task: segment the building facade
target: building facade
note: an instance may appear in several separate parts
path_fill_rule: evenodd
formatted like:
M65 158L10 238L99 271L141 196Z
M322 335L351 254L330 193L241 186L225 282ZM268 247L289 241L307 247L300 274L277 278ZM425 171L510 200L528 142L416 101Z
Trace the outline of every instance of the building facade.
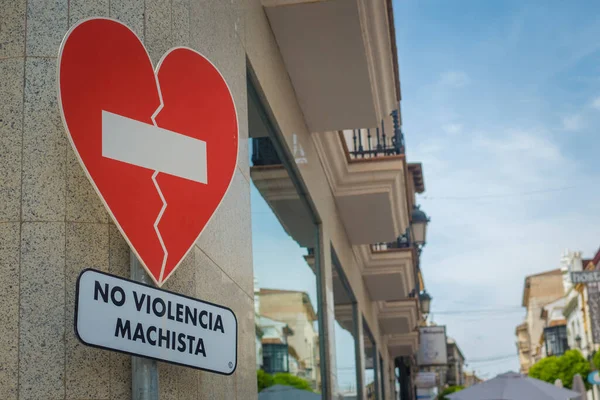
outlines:
M418 233L413 218L418 194L425 190L422 164L409 163L402 128L400 80L392 0L230 0L187 1L133 0L48 1L14 0L2 4L0 39L0 236L0 320L0 399L122 399L132 397L131 356L88 347L79 342L73 329L76 278L83 269L92 268L129 278L132 253L87 179L66 137L57 99L57 55L65 33L84 18L107 17L131 27L143 43L154 67L169 48L187 46L204 55L219 69L235 101L239 132L239 154L234 176L224 200L182 264L162 288L231 308L237 317L237 368L230 377L158 361L160 399L252 399L257 397L256 368L261 366L253 287L259 256L252 245L258 241L252 225L263 215L254 212L250 197L257 192L288 236L304 251L315 283L313 301L317 328L299 328L287 321L295 336L314 341L311 354L297 354L302 360L319 355L312 367L318 375L318 391L324 399L336 398L344 369L336 367L336 353L352 354L357 398L366 398L364 327L368 327L373 342L375 399L415 399L411 379L419 337L416 327L421 317L419 293L425 289L420 273ZM335 340L336 323L349 327L353 341L347 346ZM279 263L283 275L293 264ZM398 390L398 374L404 377Z
M576 284L572 282L570 273L574 272L596 270L600 262L600 250L591 259L582 259L582 253L566 250L561 260L561 269L563 273L563 282L565 289L565 306L564 313L566 320L568 342L570 347L580 349L585 357L590 357L598 348L600 336L600 328L598 308L600 302L599 283Z
M541 358L544 346L544 342L541 340L545 325L545 320L542 316L542 312L546 304L564 297L563 276L560 269L554 270L528 276L525 279L522 304L526 309L525 321L517 327L516 332L519 357L521 364L520 368L522 373L528 373L530 367Z
M465 371L464 374L464 386L466 387L470 387L476 384L483 382L483 379L479 378L476 374L475 372L469 372Z
M451 338L448 338L447 343L448 365L447 377L446 381L449 386L464 386L464 370L465 358L455 340Z

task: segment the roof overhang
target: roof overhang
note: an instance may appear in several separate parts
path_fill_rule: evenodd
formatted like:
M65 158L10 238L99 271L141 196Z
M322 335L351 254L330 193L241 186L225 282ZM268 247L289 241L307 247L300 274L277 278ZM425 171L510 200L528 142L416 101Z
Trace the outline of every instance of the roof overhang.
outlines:
M346 129L376 127L383 117L398 107L400 94L392 10L390 0L261 0L267 15L308 126L312 133Z

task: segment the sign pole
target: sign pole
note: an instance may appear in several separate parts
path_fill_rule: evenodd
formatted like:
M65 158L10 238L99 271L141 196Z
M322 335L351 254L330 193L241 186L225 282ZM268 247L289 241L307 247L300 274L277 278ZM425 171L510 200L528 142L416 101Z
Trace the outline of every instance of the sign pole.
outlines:
M159 400L158 389L158 372L157 361L143 357L131 356L132 385L132 400ZM130 250L130 275L131 279L137 282L148 284L152 283L150 279L134 252Z

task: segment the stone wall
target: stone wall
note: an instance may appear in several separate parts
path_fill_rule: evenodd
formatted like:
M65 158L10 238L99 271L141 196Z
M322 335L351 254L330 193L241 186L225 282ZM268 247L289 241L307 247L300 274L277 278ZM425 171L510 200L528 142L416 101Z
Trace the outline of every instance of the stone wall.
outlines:
M67 140L57 106L56 69L59 45L69 26L86 17L105 16L119 20L131 27L142 39L155 63L165 51L174 46L189 46L207 56L222 72L234 95L240 125L240 146L238 166L229 192L198 243L164 287L180 293L230 307L237 315L239 327L237 372L228 377L159 362L160 399L250 399L256 397L255 348L246 101L246 60L244 48L244 7L241 0L7 0L0 2L0 319L0 399L130 399L131 371L129 356L84 346L75 338L73 325L75 282L80 270L91 267L125 277L129 276L129 249L88 182Z

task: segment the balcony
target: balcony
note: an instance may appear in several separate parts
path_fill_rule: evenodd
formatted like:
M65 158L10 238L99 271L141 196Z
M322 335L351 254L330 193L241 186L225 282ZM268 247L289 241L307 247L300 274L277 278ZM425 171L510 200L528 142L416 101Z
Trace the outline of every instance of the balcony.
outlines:
M400 88L397 56L391 0L261 0L310 132L321 132L360 128L375 127L382 116L390 113L397 105L400 99Z
M252 138L252 161L253 165L250 169L250 173L253 183L266 201L287 233L302 247L314 247L315 228L311 216L306 207L301 201L296 189L287 171L281 162L269 138L265 137Z
M371 129L349 130L337 133L313 134L313 139L335 199L337 207L350 241L354 245L359 245L392 241L405 231L409 223L409 205L407 179L408 171L404 153L404 139L400 129L398 113L393 113L380 122L379 126Z
M355 328L354 325L354 319L353 304L340 304L335 306L334 310L335 314L335 320L339 323L342 328L346 330L354 337Z
M393 335L388 336L388 343L387 341L390 356L393 358L405 356L413 356L417 352L419 345L419 336L418 332L414 331L407 334Z
M360 259L361 271L367 289L373 301L396 301L403 300L418 291L419 281L416 261L418 256L416 250L410 242L409 235L405 233L392 242L382 242L377 244L356 246L356 253Z
M416 298L408 298L401 301L383 302L377 302L378 318L381 331L382 334L389 335L408 334L415 331L417 327L419 318L419 312L417 300Z

